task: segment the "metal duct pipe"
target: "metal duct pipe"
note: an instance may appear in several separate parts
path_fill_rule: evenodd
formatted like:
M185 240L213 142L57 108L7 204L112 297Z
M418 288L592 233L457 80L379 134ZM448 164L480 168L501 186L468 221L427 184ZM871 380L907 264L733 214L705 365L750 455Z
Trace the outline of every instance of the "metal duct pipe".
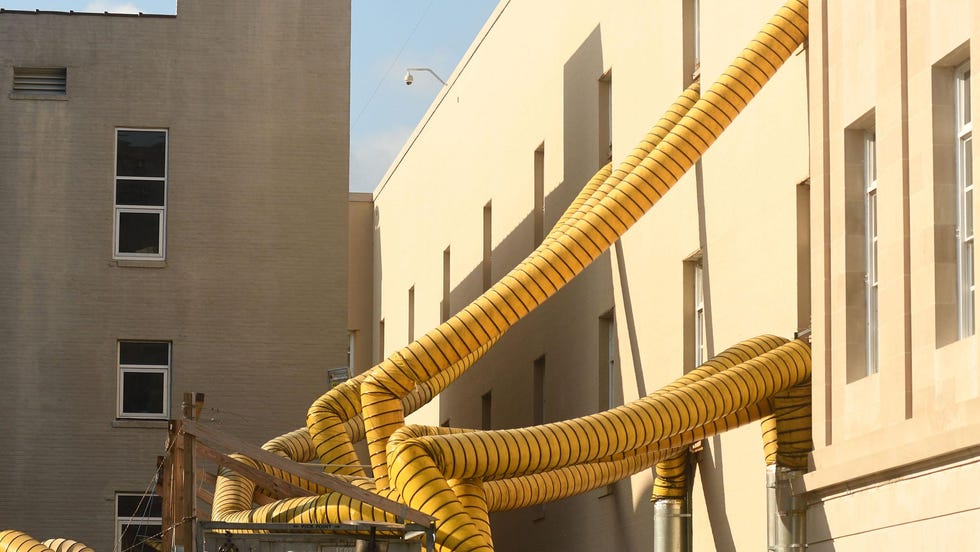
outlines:
M654 552L684 552L687 548L687 527L690 517L685 511L685 500L680 498L657 499L654 503Z
M654 502L654 552L685 552L689 549L688 536L690 529L690 520L688 491L690 486L688 477L690 463L688 451L686 449L680 454L660 462L656 466L656 477L654 484L652 501Z
M806 505L804 497L793 493L793 481L801 478L804 472L776 465L769 465L766 469L768 530L767 547L768 552L798 552L806 549L805 521Z

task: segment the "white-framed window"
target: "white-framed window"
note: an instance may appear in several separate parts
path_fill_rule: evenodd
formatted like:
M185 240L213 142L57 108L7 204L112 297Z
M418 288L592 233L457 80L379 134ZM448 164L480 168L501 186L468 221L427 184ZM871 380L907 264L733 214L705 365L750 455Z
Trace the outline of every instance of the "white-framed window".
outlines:
M163 341L118 341L118 396L117 417L124 419L169 419L170 402L171 343Z
M165 259L166 233L166 220L168 131L164 129L139 129L117 128L116 133L114 195L114 258L160 260Z
M972 114L970 96L970 66L968 61L957 67L954 73L955 85L954 105L956 141L955 157L956 169L956 200L957 216L956 227L957 249L957 306L958 334L961 338L975 334L974 317L975 305L974 244L973 213L972 136Z
M694 367L700 366L707 360L706 345L706 317L704 295L703 265L700 258L693 265L694 276L693 279L693 293L694 301L693 305L694 317L694 340L693 344L694 352Z
M154 552L160 550L162 545L162 500L160 496L152 494L148 495L135 493L128 493L118 492L115 497L116 506L115 543L115 550L121 552Z
M864 136L864 189L865 231L865 284L866 370L869 375L877 372L879 356L878 345L878 229L877 213L876 139L874 130L868 130Z

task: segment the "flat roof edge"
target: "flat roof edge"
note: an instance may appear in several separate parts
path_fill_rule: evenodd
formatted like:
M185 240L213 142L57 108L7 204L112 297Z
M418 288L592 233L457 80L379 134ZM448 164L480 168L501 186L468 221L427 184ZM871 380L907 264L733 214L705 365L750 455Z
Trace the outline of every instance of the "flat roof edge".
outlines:
M137 13L85 12L76 11L72 10L68 11L30 10L15 10L0 8L0 15L7 14L38 15L96 16L111 17L150 18L176 18L177 14L154 14L141 12Z

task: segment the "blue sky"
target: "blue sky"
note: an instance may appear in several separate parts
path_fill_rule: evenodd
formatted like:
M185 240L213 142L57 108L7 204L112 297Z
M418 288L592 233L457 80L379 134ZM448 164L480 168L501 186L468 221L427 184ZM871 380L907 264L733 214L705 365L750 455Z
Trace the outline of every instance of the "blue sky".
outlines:
M497 0L352 0L351 89L351 154L350 187L351 191L372 191L441 88L442 84L426 73L418 73L412 86L406 86L403 79L406 67L429 67L446 80L497 4ZM136 13L174 14L177 2L170 0L0 0L0 7L7 9Z

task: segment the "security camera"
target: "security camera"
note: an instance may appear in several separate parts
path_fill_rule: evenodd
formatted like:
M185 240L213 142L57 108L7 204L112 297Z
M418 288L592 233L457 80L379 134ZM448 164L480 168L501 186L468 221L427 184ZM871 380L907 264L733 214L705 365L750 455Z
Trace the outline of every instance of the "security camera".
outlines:
M413 76L410 72L406 72L404 79L405 83L405 84L410 86L413 82Z

